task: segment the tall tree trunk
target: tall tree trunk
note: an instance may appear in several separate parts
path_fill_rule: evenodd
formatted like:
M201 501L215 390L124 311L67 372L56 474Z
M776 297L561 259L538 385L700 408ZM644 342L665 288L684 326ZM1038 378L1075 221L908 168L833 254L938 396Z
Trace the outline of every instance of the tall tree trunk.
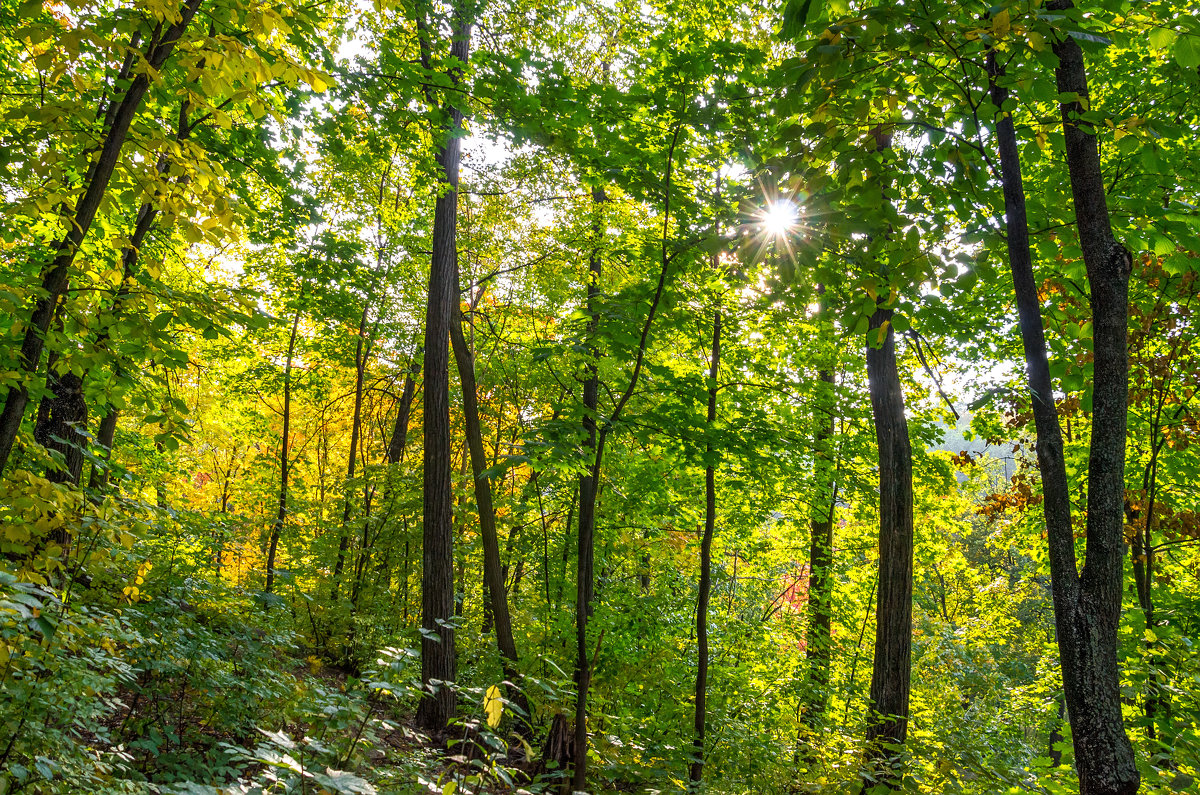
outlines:
M667 274L672 258L667 251L669 226L671 218L671 195L674 154L682 128L680 124L675 130L668 152L665 174L661 248L661 266L655 291L642 327L633 368L628 385L617 401L602 428L596 426L596 409L598 402L598 353L594 343L598 320L599 279L601 265L598 246L590 257L588 297L590 357L588 365L588 378L584 386L584 429L588 435L585 450L594 451L590 469L580 479L580 513L578 533L579 543L576 618L576 704L572 785L577 792L585 789L587 765L587 700L591 677L591 667L587 646L587 622L591 615L594 586L594 546L597 496L605 446L609 434L636 390L648 346L650 331L665 288ZM592 199L598 204L606 200L603 191L595 188ZM595 239L599 241L599 215L593 226Z
M109 122L102 149L90 168L85 192L67 218L69 232L55 247L55 255L41 273L41 290L25 329L20 355L20 368L27 377L37 372L55 306L67 288L69 270L94 220L118 161L131 124L149 87L148 72L142 72L131 81L120 102L108 116ZM150 71L160 71L203 0L187 0L180 9L180 18L162 32L162 24L143 56ZM20 428L28 401L28 388L23 384L10 388L0 418L0 475L4 471Z
M590 673L586 627L591 614L594 583L594 542L597 481L599 472L597 449L597 414L599 402L599 366L600 352L596 342L599 324L599 301L603 264L600 240L601 229L599 211L606 198L603 189L595 188L592 192L593 205L597 214L592 226L594 245L589 260L586 306L588 316L587 333L589 357L585 368L586 376L583 387L583 427L585 435L584 452L589 467L579 478L579 515L577 525L576 663L575 680L577 695L575 704L573 790L584 790L586 779L587 737L586 715Z
M341 532L331 588L331 602L337 603L340 589L340 580L343 570L351 536L350 521L352 511L351 484L356 473L359 440L361 432L361 424L363 393L367 358L369 357L370 343L366 338L366 328L371 300L364 303L360 317L355 354L356 378L350 445L344 487Z
M462 112L450 101L444 108L449 120L443 132L446 138L437 155L443 186L435 205L424 350L425 394L423 405L424 439L422 601L422 684L426 692L418 708L417 723L431 732L443 732L456 710L456 693L446 684L456 679L455 633L451 621L454 613L453 496L449 410L449 336L455 304L457 197ZM460 65L468 62L471 28L462 3L455 3L450 54ZM429 66L428 48L429 24L420 11L425 63ZM453 85L461 81L461 67L453 67L448 74Z
M819 370L814 409L814 488L810 519L810 539L808 605L808 622L806 636L806 652L808 699L803 718L804 726L811 732L818 730L828 704L829 671L831 656L831 615L833 588L833 524L837 494L833 440L835 431L834 396L834 372L828 364Z
M711 590L711 550L716 520L716 453L710 436L705 449L705 520L700 552L700 570L696 613L697 669L695 688L693 759L689 768L690 789L698 789L702 778L705 755L706 711L709 659L708 615ZM713 433L717 417L717 406L722 316L719 309L714 312L707 402L706 425L709 434Z
M297 297L297 303L290 334L284 372L284 391L282 413L283 422L280 457L280 480L279 495L276 518L273 524L269 541L266 571L265 591L270 593L274 585L276 552L281 533L286 521L289 478L291 399L291 380L297 332L303 304L304 286Z
M528 705L519 687L518 654L514 639L501 563L491 482L485 472L488 463L482 440L473 355L463 334L461 322L451 321L450 336L461 384L465 430L468 446L484 556L484 577L491 617L506 679L513 684L507 690L508 697L527 717ZM455 275L456 293L458 280L457 270Z
M866 737L873 761L879 763L878 775L891 783L894 751L884 748L884 744L904 744L907 734L911 664L913 543L913 504L911 447L905 413L904 397L897 366L894 329L891 322L893 310L883 305L885 291L869 323L868 342L877 344L879 333L884 336L879 347L869 343L866 354L869 389L877 440L879 467L879 570L876 609L876 637L870 697L870 714ZM890 134L878 128L875 132L877 150L885 154L890 147Z
M1008 247L1037 434L1037 455L1042 479L1056 625L1067 714L1071 723L1076 765L1083 795L1122 795L1136 792L1141 782L1122 722L1116 635L1120 609L1123 557L1124 463L1128 366L1126 349L1127 293L1131 261L1128 251L1114 239L1109 223L1096 139L1090 128L1076 116L1082 111L1077 101L1062 104L1064 134L1078 229L1089 280L1094 333L1093 428L1090 457L1085 559L1082 577L1077 568L1062 437L1055 404L1029 244L1024 192L1012 115L1003 112L996 120L1006 215ZM1072 38L1062 36L1053 47L1060 60L1056 75L1059 92L1088 97L1082 53ZM993 104L1001 109L1009 91L997 82L1003 73L989 53L990 90ZM1049 8L1066 9L1071 3L1054 2Z

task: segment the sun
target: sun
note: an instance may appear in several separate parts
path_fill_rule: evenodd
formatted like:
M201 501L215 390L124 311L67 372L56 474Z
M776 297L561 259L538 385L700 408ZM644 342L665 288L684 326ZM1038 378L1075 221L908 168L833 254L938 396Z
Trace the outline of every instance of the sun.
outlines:
M770 203L760 216L762 225L765 232L774 237L785 237L797 223L799 219L798 207L788 199L781 199Z

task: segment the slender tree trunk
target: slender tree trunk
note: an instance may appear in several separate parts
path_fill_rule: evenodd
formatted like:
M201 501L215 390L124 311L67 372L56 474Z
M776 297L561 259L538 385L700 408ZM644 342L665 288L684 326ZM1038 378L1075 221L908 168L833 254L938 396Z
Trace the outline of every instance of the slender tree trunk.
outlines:
M464 336L460 322L451 321L449 331L462 389L465 430L469 451L484 557L484 577L491 617L506 679L513 684L507 690L508 698L527 716L528 705L520 688L517 667L519 657L514 639L501 563L491 482L485 472L488 463L482 440L473 355Z
M586 627L591 614L594 583L594 543L597 482L599 471L597 449L597 426L596 419L599 402L599 349L596 344L599 322L599 302L603 263L600 245L600 228L599 209L606 199L603 189L595 188L592 192L593 205L598 213L593 225L594 247L589 257L589 265L586 306L589 317L587 331L589 357L585 368L586 376L583 387L583 427L585 435L584 456L589 463L587 471L579 477L579 515L577 525L576 661L575 680L577 694L575 716L573 790L583 790L586 782L587 734L586 716L590 673Z
M664 291L671 258L667 252L669 226L671 217L671 195L674 154L682 127L677 125L668 151L665 175L661 249L661 266L655 291L641 330L635 361L628 385L617 401L602 429L596 425L596 408L598 404L598 354L593 341L598 319L600 261L597 247L590 259L588 296L590 356L588 375L584 388L584 428L588 436L585 450L594 451L590 469L580 480L579 544L576 619L576 709L574 733L574 761L572 785L577 792L585 789L587 764L587 699L591 676L591 667L587 646L587 624L592 612L591 604L594 590L594 542L596 522L596 505L605 447L608 436L636 389L645 360L650 331ZM592 193L597 204L605 200L603 192L598 189ZM593 230L599 242L599 216Z
M870 713L866 739L879 777L892 784L895 753L883 744L904 744L907 734L911 664L913 548L913 507L911 447L905 413L904 397L897 366L894 331L891 321L894 312L881 301L869 323L868 342L878 344L878 334L884 335L879 347L869 343L866 354L868 378L878 449L880 494L879 571L876 610L876 637L870 697ZM875 130L877 149L883 152L890 148L890 133Z
M339 597L340 583L351 536L350 522L352 510L351 483L355 477L361 425L363 394L367 358L369 357L370 343L366 338L366 330L370 303L370 299L364 304L360 317L355 354L356 375L355 382L355 393L350 444L344 488L342 520L338 551L331 586L331 602L337 603Z
M1067 155L1079 235L1091 290L1094 335L1093 426L1090 457L1085 560L1082 576L1077 569L1062 438L1055 404L1029 244L1024 193L1012 116L1004 112L997 120L1010 259L1028 373L1037 437L1037 453L1042 479L1060 663L1082 795L1123 795L1136 792L1141 782L1122 722L1116 640L1123 574L1124 465L1128 368L1126 342L1128 277L1132 261L1127 250L1113 238L1109 223L1096 139L1091 129L1076 116L1082 111L1077 101L1061 106ZM1056 78L1059 92L1087 97L1086 75L1079 46L1065 35L1053 47L1060 60ZM997 81L1003 74L989 53L990 88L993 105L1001 109L1008 93ZM1054 2L1049 8L1070 8L1070 3Z
M711 590L711 550L716 521L716 452L710 437L705 447L705 520L700 552L700 569L696 615L697 659L698 665L695 686L695 699L693 757L689 770L689 785L692 790L698 789L702 779L705 756L706 710L709 658L708 615ZM722 315L719 309L714 312L707 403L706 426L709 433L713 433L717 417L718 378L719 374Z
M833 525L837 494L833 441L835 430L834 401L834 374L830 366L819 370L814 412L816 427L814 438L814 490L810 521L810 566L808 596L808 623L806 637L806 651L808 699L804 715L804 726L811 732L818 730L828 705L829 672L831 656L831 615L833 588Z
M447 136L437 156L444 184L435 206L424 349L425 394L423 404L424 440L422 600L422 684L427 693L418 706L417 724L432 732L441 733L456 712L456 693L447 685L456 679L455 633L451 623L455 606L453 536L453 485L451 469L451 434L449 416L449 336L455 304L457 197L462 112L454 105L446 102L448 122L442 133ZM462 3L455 4L450 56L462 64L468 63L472 23L464 15ZM450 81L456 85L461 78L461 66L450 69ZM429 36L428 22L423 20L421 36Z
M280 486L276 518L270 534L266 572L265 591L271 593L274 583L276 554L280 536L286 521L289 478L291 399L291 380L297 332L303 304L304 288L302 287L298 298L289 340L285 363L282 420L283 424L280 459Z
M414 355L414 360L405 378L396 419L386 452L386 461L389 466L401 463L406 447L408 426L411 418L411 407L415 396L416 378L420 371L420 361ZM393 497L391 484L389 480L385 485L381 504L386 507L385 518L375 523L376 529L375 536L371 535L372 518L369 514L363 522L361 547L355 569L355 575L351 596L351 610L352 614L357 612L364 577L373 544L379 533L386 518L391 512ZM390 569L385 565L385 570L390 575Z
M26 327L20 353L20 368L28 377L38 371L45 340L57 302L67 289L69 270L96 216L118 161L131 124L149 87L149 76L144 72L134 77L119 103L111 113L103 146L92 166L84 193L68 217L68 233L56 246L53 258L41 273L41 290ZM23 384L10 388L0 418L0 474L4 471L20 428L28 401L28 388ZM188 0L180 9L180 18L162 33L162 26L144 54L146 64L154 71L161 70L203 0Z

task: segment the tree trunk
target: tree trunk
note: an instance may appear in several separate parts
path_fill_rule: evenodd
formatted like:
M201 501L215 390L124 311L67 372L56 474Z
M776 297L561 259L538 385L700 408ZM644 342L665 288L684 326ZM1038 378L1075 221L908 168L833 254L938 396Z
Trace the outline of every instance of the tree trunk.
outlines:
M1113 238L1109 223L1096 139L1089 127L1078 119L1079 102L1062 104L1064 134L1078 229L1091 291L1094 336L1093 427L1089 468L1085 561L1081 577L1077 568L1062 437L1055 405L1029 245L1024 193L1013 121L1008 113L997 119L1010 260L1024 346L1037 436L1037 455L1042 478L1057 633L1067 715L1071 723L1076 763L1082 795L1122 795L1136 792L1141 782L1122 722L1116 640L1123 574L1124 464L1128 366L1126 349L1127 293L1131 261L1128 251ZM1086 76L1079 46L1065 35L1053 47L1060 60L1056 75L1059 92L1087 96ZM1003 74L989 54L990 90L993 104L1001 108L1009 92L996 81ZM1055 2L1049 8L1066 9L1071 3Z
M265 591L271 593L274 584L276 555L279 539L287 517L287 504L289 480L289 459L291 379L297 332L303 304L304 288L302 287L297 299L297 304L288 344L284 374L284 390L282 416L283 423L280 459L280 483L278 504L276 518L271 531L266 569Z
M833 525L837 493L833 440L835 429L833 370L827 366L819 370L814 415L816 426L814 437L814 489L810 520L810 541L808 603L808 623L806 635L806 657L808 686L807 703L803 718L804 725L811 733L818 729L828 704L829 671L831 656L831 616L833 585Z
M897 367L891 309L880 306L871 318L868 337L874 339L877 329L887 328L881 348L869 346L867 352L867 370L879 455L880 505L879 574L876 609L877 622L873 672L870 692L871 716L867 734L868 743L905 743L907 731L911 661L913 546L913 507L911 451L902 389ZM870 752L880 759L890 758L892 753L877 746Z
M68 234L56 245L54 257L41 273L41 291L26 326L20 353L20 368L28 377L38 370L47 332L58 300L67 289L69 269L93 222L106 192L134 117L149 87L149 76L144 72L134 78L111 116L103 147L90 169L85 192L68 218ZM0 474L4 471L20 428L28 401L28 388L23 384L10 388L0 418ZM151 71L160 71L203 0L188 0L180 9L180 18L159 37L153 39L143 57Z
M356 473L359 439L361 431L363 392L367 358L370 354L370 343L366 338L366 328L371 300L364 303L360 317L355 354L356 375L354 405L352 419L351 437L344 488L341 533L331 589L331 602L337 603L339 595L340 578L344 567L350 539L350 520L352 511L351 484Z
M705 447L705 520L700 552L700 569L696 615L697 659L698 665L695 686L695 699L693 757L689 770L690 789L698 789L702 779L705 754L706 715L709 657L708 616L711 588L711 550L716 520L716 487L715 482L716 454L710 437ZM714 312L708 389L706 423L709 433L713 433L717 415L717 380L719 373L722 320L721 311Z
M153 202L145 201L140 206L136 217L134 230L122 254L122 280L114 296L110 310L111 318L103 325L94 346L98 350L106 347L129 292L131 284L136 275L139 258L146 237L157 221L159 210ZM98 429L96 439L101 455L106 461L110 461L119 411L109 402ZM189 121L190 100L184 99L180 105L176 142L186 141L193 127ZM93 465L89 478L89 488L100 488L106 484L108 475L107 470ZM155 168L160 175L167 172L171 161L165 155L160 155ZM113 364L114 376L121 376L123 367L119 358ZM187 185L190 177L185 173L178 178L177 183L180 187Z
M462 331L461 323L452 320L449 331L462 389L465 432L468 444L484 557L484 577L491 617L506 679L513 684L507 690L507 696L524 714L519 722L524 724L528 715L528 705L519 686L518 654L514 639L501 563L491 482L485 472L488 463L482 440L473 356ZM455 272L456 295L458 278Z
M46 478L57 483L77 484L81 474L87 442L86 432L88 409L82 392L83 382L81 377L72 372L59 375L51 370L48 380L51 392L43 402L45 410L35 427L34 439L47 450L60 453L63 458L63 467L51 466Z
M879 554L876 611L876 633L867 734L868 753L876 767L876 777L894 785L896 753L884 744L904 744L907 734L911 664L913 548L913 503L911 446L905 412L904 397L897 366L892 309L885 306L882 294L869 324L866 360L871 401L877 440L879 467ZM890 133L878 127L874 133L877 150L885 154L891 145Z
M441 733L456 712L456 693L447 685L456 679L455 634L451 623L455 605L453 539L453 485L451 469L451 435L449 417L449 336L455 302L457 195L462 114L454 104L446 103L448 122L442 133L447 137L437 155L444 189L436 200L432 239L432 250L425 329L423 422L424 426L422 623L422 685L427 693L418 706L417 723L430 732ZM467 64L472 23L465 18L463 5L456 2L450 55L461 64ZM455 85L461 78L461 67L453 67L448 75ZM424 37L429 35L426 21L422 22Z
M586 719L588 690L590 686L590 671L586 627L591 614L594 583L594 538L598 467L596 415L599 403L599 378L598 371L600 352L595 342L599 324L599 301L603 262L600 246L600 222L598 214L592 230L596 245L590 253L587 292L587 331L589 356L583 388L583 427L585 435L584 454L589 468L579 477L579 515L577 525L576 661L575 682L577 690L573 744L574 762L572 785L574 790L583 790L586 782L587 732ZM603 190L596 187L592 192L593 205L597 208L606 200Z

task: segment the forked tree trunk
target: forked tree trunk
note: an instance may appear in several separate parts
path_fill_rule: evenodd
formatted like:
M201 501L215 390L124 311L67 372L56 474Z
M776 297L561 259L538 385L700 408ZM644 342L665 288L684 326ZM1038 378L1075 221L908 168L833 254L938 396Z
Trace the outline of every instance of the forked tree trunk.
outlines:
M1124 470L1128 372L1127 349L1128 279L1132 261L1128 252L1111 234L1096 137L1088 124L1080 120L1081 103L1064 102L1061 109L1076 220L1091 293L1094 359L1092 436L1089 460L1085 559L1082 575L1077 567L1062 436L1055 407L1037 287L1033 273L1019 156L1012 117L1004 112L997 120L1009 252L1037 435L1037 454L1042 480L1057 634L1067 714L1071 723L1076 765L1082 795L1123 795L1136 792L1141 782L1121 716L1117 639L1123 574ZM1053 44L1060 61L1056 74L1059 93L1087 99L1087 85L1082 53L1073 39L1064 35ZM1000 109L1009 94L999 82L1002 72L989 52L990 89L993 104ZM1056 1L1048 7L1062 11L1072 4Z

